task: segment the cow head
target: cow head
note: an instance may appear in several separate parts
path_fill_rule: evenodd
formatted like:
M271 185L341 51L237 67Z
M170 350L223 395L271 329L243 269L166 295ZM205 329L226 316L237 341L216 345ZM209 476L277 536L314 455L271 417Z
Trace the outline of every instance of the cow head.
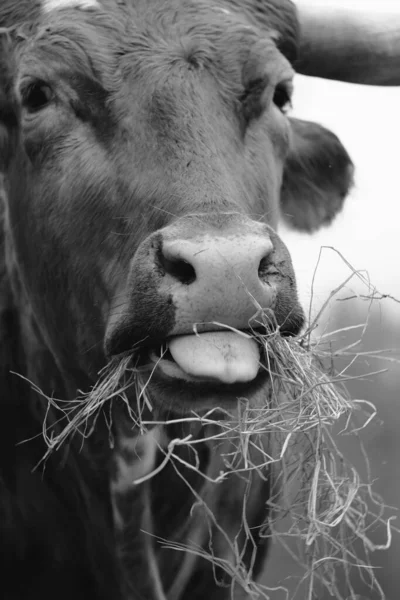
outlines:
M95 0L88 2L43 2L37 24L2 35L0 105L0 167L4 181L4 223L8 272L12 275L15 302L28 309L38 334L73 392L92 381L110 357L126 351L134 352L142 372L153 374L148 390L153 403L177 410L205 407L255 393L267 380L258 343L241 333L264 327L267 321L283 335L296 335L304 324L290 256L277 231L280 218L308 232L330 222L341 207L352 178L352 163L337 137L318 125L290 119L287 114L292 92L297 22L292 4L284 3L281 23L275 18L261 30L240 7L204 0L136 3Z

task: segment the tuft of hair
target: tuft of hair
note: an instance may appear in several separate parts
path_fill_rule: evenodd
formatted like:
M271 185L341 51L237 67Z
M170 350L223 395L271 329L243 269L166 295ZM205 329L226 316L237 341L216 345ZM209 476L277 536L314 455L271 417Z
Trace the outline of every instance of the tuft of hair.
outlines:
M100 6L97 0L43 0L42 5L42 13L48 13L57 10L65 8L76 8L84 10L90 10L95 8L99 8Z

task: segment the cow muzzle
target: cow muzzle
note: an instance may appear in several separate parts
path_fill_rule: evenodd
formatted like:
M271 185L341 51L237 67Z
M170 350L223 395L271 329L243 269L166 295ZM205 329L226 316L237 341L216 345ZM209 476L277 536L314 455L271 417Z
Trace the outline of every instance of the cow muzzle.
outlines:
M262 361L255 331L265 330L266 326L280 327L284 333L297 334L303 322L303 314L298 304L289 254L277 236L263 224L244 219L220 225L193 218L183 220L153 234L141 244L132 260L128 284L123 293L123 307L119 296L118 310L112 310L106 338L106 350L110 355L137 348L162 378L196 383L213 382L225 385L251 382L257 378Z

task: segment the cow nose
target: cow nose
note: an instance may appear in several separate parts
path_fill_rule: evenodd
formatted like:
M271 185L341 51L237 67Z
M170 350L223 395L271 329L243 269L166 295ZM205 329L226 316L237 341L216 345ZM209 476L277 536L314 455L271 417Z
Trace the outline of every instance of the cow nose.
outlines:
M198 279L207 278L214 275L220 277L229 270L237 276L245 274L246 280L250 279L259 280L263 265L272 251L272 242L268 239L251 238L227 240L217 240L209 238L196 242L184 240L176 240L167 242L163 246L160 257L160 261L165 272L183 284L190 285Z
M163 241L158 258L160 266L164 273L164 285L172 295L173 302L177 312L174 334L186 333L189 328L192 332L194 324L216 322L240 329L249 328L249 322L260 308L271 308L274 298L273 288L265 279L266 266L269 261L273 248L271 240L267 237L259 235L252 235L225 237L206 236L195 239L168 239Z
M303 325L303 313L297 299L295 279L289 253L275 232L258 222L234 219L227 223L216 220L215 226L197 216L168 226L153 233L140 244L131 260L128 279L116 293L110 310L105 339L105 349L108 356L141 347L160 348L164 343L171 344L170 352L176 349L176 340L181 339L180 357L191 361L191 372L195 373L194 363L200 369L204 355L213 356L218 364L230 364L225 380L229 379L243 354L244 343L232 342L231 329L240 330L235 336L251 339L243 330L255 329L268 324L286 334L296 335ZM203 352L204 348L198 339L192 343L190 353L185 339L195 333L209 335L201 339L213 347L213 351ZM216 332L226 334L218 339L213 336ZM246 353L248 358L257 354L251 351ZM248 368L245 376L250 377Z

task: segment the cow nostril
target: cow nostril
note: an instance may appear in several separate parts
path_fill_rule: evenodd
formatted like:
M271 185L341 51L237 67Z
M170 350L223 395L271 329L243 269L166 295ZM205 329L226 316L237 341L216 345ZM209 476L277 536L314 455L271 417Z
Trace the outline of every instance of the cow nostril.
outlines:
M271 261L271 258L270 253L262 258L259 264L258 271L258 276L261 280L266 278L269 275L277 274L278 272L274 265Z
M162 267L166 274L168 274L179 281L184 284L189 285L196 280L196 273L194 267L188 262L182 259L170 259L161 254L159 258Z

